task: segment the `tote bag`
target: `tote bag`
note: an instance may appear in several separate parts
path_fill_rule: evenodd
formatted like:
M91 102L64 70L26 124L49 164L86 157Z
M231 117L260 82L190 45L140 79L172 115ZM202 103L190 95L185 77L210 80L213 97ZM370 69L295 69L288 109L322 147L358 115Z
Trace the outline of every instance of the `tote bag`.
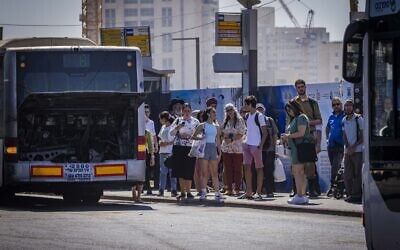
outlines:
M279 158L276 158L275 161L274 179L275 182L282 182L286 181L286 177L283 164Z
M201 139L203 140L193 140L192 144L191 149L188 155L190 157L203 158L204 156L206 143L205 139Z

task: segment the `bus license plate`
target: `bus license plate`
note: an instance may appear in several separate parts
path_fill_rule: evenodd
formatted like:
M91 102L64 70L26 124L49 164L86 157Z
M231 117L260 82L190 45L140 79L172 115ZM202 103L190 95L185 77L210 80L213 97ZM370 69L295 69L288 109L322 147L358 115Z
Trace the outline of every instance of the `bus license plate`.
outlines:
M93 172L92 168L89 164L85 163L71 163L73 164L69 164L65 165L64 170L64 174L65 178L69 181L91 181L93 176Z

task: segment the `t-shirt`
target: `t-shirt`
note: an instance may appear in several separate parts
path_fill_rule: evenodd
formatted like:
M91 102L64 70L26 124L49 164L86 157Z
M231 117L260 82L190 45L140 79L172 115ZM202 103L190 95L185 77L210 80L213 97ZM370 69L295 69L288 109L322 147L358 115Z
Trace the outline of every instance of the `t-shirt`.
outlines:
M154 121L150 119L148 119L145 124L146 129L149 130L152 136L155 136L156 134L155 128Z
M170 135L170 130L171 126L166 127L168 126L163 125L161 128L159 133L158 136L160 138L160 142L173 142L174 140L174 136ZM173 144L170 145L166 146L160 146L159 153L168 153L168 154L172 153Z
M343 117L345 117L345 114L342 110L342 112L338 114L332 113L328 119L327 125L330 129L330 131L328 137L328 148L342 148L343 150L344 141L343 143L342 124Z
M355 115L353 114L352 118L348 120L346 116L343 119L343 131L346 135L348 141L350 145L354 145L357 141L357 128ZM357 118L358 123L359 133L362 134L363 126L363 119L361 116ZM355 152L362 152L363 150L363 145L361 144L356 146ZM346 145L345 144L345 149L347 149Z
M256 112L252 114L250 112L246 122L247 126L246 138L244 142L245 143L249 145L255 146L259 146L260 143L262 138L262 135L259 128L255 122L255 117L258 112L258 116L260 127L266 126L263 114L262 114L257 111Z

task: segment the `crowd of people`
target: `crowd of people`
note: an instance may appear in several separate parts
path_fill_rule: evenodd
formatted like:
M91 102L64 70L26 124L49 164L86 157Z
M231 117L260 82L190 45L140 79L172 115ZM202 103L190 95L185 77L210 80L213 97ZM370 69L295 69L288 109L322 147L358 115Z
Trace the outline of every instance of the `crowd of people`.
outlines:
M169 177L171 196L180 199L192 199L196 196L191 192L193 183L200 200L207 199L207 195L213 188L215 200L222 201L224 195L236 196L240 199L262 200L264 194L268 199L275 196L274 174L277 142L284 144L290 153L293 189L288 204L308 204L308 197L317 197L321 194L317 169L317 155L321 151L322 123L321 113L317 101L306 95L306 83L300 79L294 82L298 95L285 105L287 115L285 132L280 135L274 119L265 115L265 106L257 101L256 96L247 96L240 111L231 102L224 106L224 120L217 120L217 99L213 97L207 99L205 109L193 111L190 104L178 99L172 100L168 111L164 111L159 114L159 121L162 126L158 134L156 134L154 123L149 117L150 107L145 105L146 121L147 157L146 164L146 179L144 186L148 194L152 194L156 153L159 155L159 196L163 196L167 186L167 178ZM356 203L361 201L362 136L363 122L361 115L353 113L353 101L347 100L343 108L340 98L334 97L332 101L332 113L325 128L328 153L332 168L331 175L331 187L326 195L333 196L336 178L344 156L344 180L347 196L346 201ZM140 202L141 185L137 185L132 190L135 201ZM220 166L222 166L222 178L219 178ZM201 153L193 155L194 151Z

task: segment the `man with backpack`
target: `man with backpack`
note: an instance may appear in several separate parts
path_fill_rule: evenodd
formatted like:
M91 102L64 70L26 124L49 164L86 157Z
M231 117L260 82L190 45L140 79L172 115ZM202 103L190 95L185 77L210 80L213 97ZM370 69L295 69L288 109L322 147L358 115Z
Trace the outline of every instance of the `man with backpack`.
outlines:
M278 136L278 130L274 119L265 115L265 107L262 103L258 103L256 106L257 111L263 115L267 130L267 137L266 141L263 146L262 152L264 167L264 186L266 193L267 198L274 198L274 172L275 168L276 148L276 143Z
M345 145L344 168L344 178L347 195L346 201L350 203L361 203L362 191L362 168L363 160L362 156L363 148L363 118L359 114L355 114L353 110L354 105L352 100L347 100L344 105L344 109L346 114L342 121L343 138Z
M263 115L259 113L256 109L257 100L255 96L252 95L245 98L244 102L246 110L250 111L249 112L246 123L247 127L246 138L243 144L243 162L245 171L246 189L245 198L258 200L262 200L261 194L264 175L263 171L264 165L262 159L262 148L267 138L267 130L265 122ZM257 187L256 194L252 197L252 178L251 165L253 160L254 160L257 176ZM258 120L259 126L257 124L254 120Z

